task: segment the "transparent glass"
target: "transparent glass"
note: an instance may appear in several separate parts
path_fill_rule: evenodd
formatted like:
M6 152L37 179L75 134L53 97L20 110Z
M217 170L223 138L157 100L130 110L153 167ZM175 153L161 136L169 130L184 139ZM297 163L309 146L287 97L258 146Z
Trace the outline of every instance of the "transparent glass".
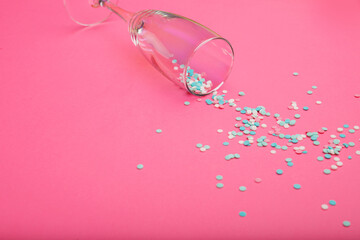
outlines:
M195 95L202 96L213 92L220 88L229 75L233 66L234 56L233 48L229 42L213 31L198 23L182 16L162 11L154 10L146 10L133 13L127 11L117 6L114 1L102 0L63 0L72 19L76 22L82 25L92 25L103 21L110 15L103 10L109 10L119 16L127 23L132 42L137 46L148 61L159 71L165 76L176 84ZM84 8L85 4L90 10L79 11L80 7ZM91 14L96 10L103 11L95 14Z

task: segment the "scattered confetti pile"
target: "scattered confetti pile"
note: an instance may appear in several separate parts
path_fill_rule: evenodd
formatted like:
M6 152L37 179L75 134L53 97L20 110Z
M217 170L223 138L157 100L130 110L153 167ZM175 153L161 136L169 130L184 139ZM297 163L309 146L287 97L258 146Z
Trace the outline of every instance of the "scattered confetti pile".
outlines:
M313 146L318 147L321 154L315 159L320 162L332 159L333 163L328 162L330 167L322 169L324 174L328 175L342 167L344 163L341 158L352 159L352 156L343 157L342 153L345 149L349 149L355 147L355 143L351 141L345 141L346 137L345 130L346 128L348 133L353 134L359 129L359 125L351 128L347 123L336 129L337 134L332 134L328 140L320 143L321 136L329 131L327 127L323 127L317 130L306 130L302 132L294 134L287 134L286 131L296 125L297 121L302 118L302 114L298 113L294 114L293 118L289 117L281 117L279 113L271 114L264 106L250 107L239 107L240 98L225 98L228 91L223 90L221 94L216 91L213 92L210 98L205 98L205 104L220 109L225 109L226 106L233 107L238 114L235 119L234 130L229 129L226 136L219 134L221 138L226 137L228 141L223 141L222 145L226 147L232 144L235 139L238 144L245 147L249 147L270 148L270 153L276 154L277 150L286 151L291 148L296 155L306 155L309 151L301 143L305 141L311 141ZM307 106L299 107L297 101L291 101L291 104L287 107L289 111L300 111L307 112L310 108ZM236 153L231 153L224 156L226 161L240 158L240 154ZM336 201L331 200L326 204L321 205L321 210L328 210L329 206L336 206ZM203 91L200 85L196 85L196 79L201 79L201 74L195 77L190 79L191 84L198 87L197 90ZM203 152L210 148L208 145L197 144L196 147ZM294 163L292 158L288 157L285 161L288 167L293 167ZM295 182L292 189L301 190L301 185ZM278 169L274 172L279 176L284 174L283 169ZM312 95L317 86L312 86L312 90L307 91L307 95ZM224 187L224 183L217 183L216 187L220 189ZM350 222L345 220L342 225L349 228ZM240 192L244 192L248 189L244 186L239 187ZM242 217L246 217L246 212L242 211L238 214ZM255 178L255 183L261 183L261 178ZM273 117L276 124L271 124L269 120ZM219 175L215 178L220 181L224 176ZM245 92L239 92L238 96L245 96ZM216 133L223 133L224 129L218 129ZM323 103L319 100L315 102L318 106ZM355 154L360 155L360 150L356 150ZM193 72L190 68L190 76L194 76ZM298 73L294 72L293 75L298 77ZM201 98L197 100L201 103Z

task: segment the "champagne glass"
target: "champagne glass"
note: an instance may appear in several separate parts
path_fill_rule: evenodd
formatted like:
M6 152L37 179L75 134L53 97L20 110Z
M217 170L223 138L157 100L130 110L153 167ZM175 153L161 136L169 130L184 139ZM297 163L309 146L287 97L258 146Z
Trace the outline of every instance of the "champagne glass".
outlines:
M218 34L206 27L188 18L172 13L156 10L145 10L134 13L124 10L118 6L116 0L64 0L64 3L71 18L80 25L89 26L100 23L106 20L111 13L115 13L127 23L132 42L137 46L148 61L159 71L166 77L182 88L197 96L203 96L211 93L219 89L228 77L232 69L234 58L234 51L229 41L223 38Z

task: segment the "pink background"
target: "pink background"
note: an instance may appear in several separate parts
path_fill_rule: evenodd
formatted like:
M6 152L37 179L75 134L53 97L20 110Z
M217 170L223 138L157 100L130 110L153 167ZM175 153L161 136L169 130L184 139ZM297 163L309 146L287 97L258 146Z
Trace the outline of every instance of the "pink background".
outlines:
M347 134L346 141L354 141L357 146L342 151L341 157L345 166L329 175L322 174L323 168L329 168L334 160L317 161L316 157L321 154L322 147L337 128L346 123L352 126L359 123L360 100L353 97L359 93L360 39L360 2L356 0L340 1L278 1L218 0L196 1L142 0L124 1L123 7L133 11L149 8L165 10L187 16L213 29L231 42L235 51L235 64L232 74L222 89L228 90L227 98L234 98L239 90L247 94L241 98L240 107L263 105L273 114L277 112L285 118L299 112L302 116L294 127L285 132L291 134L317 130L323 126L330 130L320 137L321 146L315 147L308 138L299 145L307 146L308 154L297 156L292 149L270 154L270 148L246 147L237 144L238 139L228 140L225 132L234 130L235 117L239 115L233 108L217 109L200 102L164 78L148 64L131 42L126 25L117 19L92 28L83 28L76 25L69 19L61 1L17 1L3 3L0 11L0 239L360 239L360 209L359 205L360 157L353 152L360 150L359 133ZM300 107L307 105L311 109L307 112L286 110L293 99ZM321 210L320 205L336 199L338 205L326 211ZM211 149L203 153L194 147L198 143L209 144ZM240 153L241 159L225 161L224 156L230 153ZM217 174L223 175L224 189L215 188ZM285 157L293 157L294 167L286 167ZM312 96L306 94L313 84L319 86ZM342 227L342 220L351 220L351 228ZM302 189L297 191L292 188L293 183L301 183ZM253 183L254 177L263 178L262 184ZM242 184L248 189L245 193L237 190ZM142 171L135 169L138 163L145 164ZM279 167L284 173L281 177L274 173ZM247 211L246 218L239 217L239 211ZM271 117L266 123L271 127L275 120ZM154 133L157 128L163 129L162 135ZM225 129L223 135L216 132L217 128ZM191 101L191 106L184 106L183 101ZM222 146L223 141L230 141L230 146ZM315 100L321 100L324 104L316 105ZM297 77L291 75L295 71L300 73ZM256 136L267 135L264 130ZM352 154L353 160L344 159Z

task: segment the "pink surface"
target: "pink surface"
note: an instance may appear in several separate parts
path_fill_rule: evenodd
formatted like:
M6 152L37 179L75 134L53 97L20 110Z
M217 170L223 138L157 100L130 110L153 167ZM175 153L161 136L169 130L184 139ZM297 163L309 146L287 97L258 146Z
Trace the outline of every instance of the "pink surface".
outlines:
M360 1L254 1L238 0L216 1L185 0L180 2L160 0L146 1L124 1L124 8L134 11L149 8L159 9L177 13L194 19L211 28L231 41L235 51L235 64L232 74L222 89L228 89L227 98L235 97L238 91L247 92L239 103L239 107L264 105L269 112L292 118L295 111L286 110L293 99L301 107L305 105L311 107L308 112L298 111L302 116L294 127L285 132L291 134L317 130L323 126L330 130L320 137L321 146L315 148L309 139L302 141L309 153L297 157L292 149L270 154L272 148L244 147L236 142L240 139L228 140L225 132L234 130L235 118L240 114L230 107L220 110L199 101L164 78L146 62L130 41L126 25L119 21L113 21L91 28L78 27L68 18L61 1L39 1L11 1L0 10L0 239L360 239L360 209L359 205L360 157L353 152L360 150L359 133L349 134L345 140L355 142L357 146L342 151L341 156L344 166L329 175L323 175L322 170L329 167L333 160L317 161L316 157L321 154L322 146L342 124L359 125L360 99L353 96L360 93L359 80L360 52ZM319 206L331 199L337 200L337 205L324 212ZM212 148L203 153L194 147L198 143L209 144ZM224 189L215 188L217 174L223 175ZM226 162L224 156L230 153L239 153L241 158ZM285 157L293 157L294 167L286 167ZM313 84L319 86L312 96L306 94ZM352 221L349 229L342 226L342 220ZM297 191L292 188L293 183L301 183L302 189ZM280 167L285 173L279 177L274 171ZM240 185L248 186L246 193L238 190ZM271 117L265 122L271 127L275 120ZM142 171L135 169L138 163L145 164ZM239 211L247 211L246 218L239 217ZM254 183L255 176L263 179L261 184ZM259 130L257 136L267 135L265 130ZM157 128L163 129L162 135L154 133ZM216 132L217 128L225 129L223 135ZM183 101L191 101L191 106L184 106ZM221 144L229 140L230 145L226 147ZM315 100L321 100L323 105L316 105ZM296 78L291 74L295 71L300 73ZM353 160L345 159L352 154Z

